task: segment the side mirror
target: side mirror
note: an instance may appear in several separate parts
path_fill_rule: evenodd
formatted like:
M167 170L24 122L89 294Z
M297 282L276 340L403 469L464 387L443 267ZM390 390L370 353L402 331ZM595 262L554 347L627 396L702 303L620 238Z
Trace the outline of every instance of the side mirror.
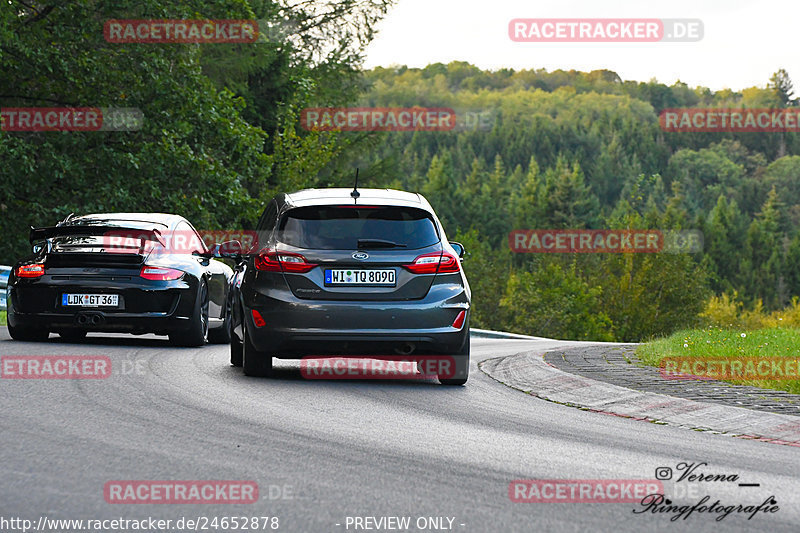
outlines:
M464 246L460 243L451 241L450 243L451 247L455 250L458 255L459 259L463 259L465 255L466 251Z
M243 251L241 243L237 240L231 240L215 245L213 252L213 256L219 258L230 258L235 259L240 257Z

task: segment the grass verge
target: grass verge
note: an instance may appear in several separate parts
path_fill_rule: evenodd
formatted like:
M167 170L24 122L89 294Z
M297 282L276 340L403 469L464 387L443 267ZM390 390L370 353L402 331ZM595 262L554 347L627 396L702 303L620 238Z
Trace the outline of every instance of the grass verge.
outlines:
M0 325L6 326L6 311L0 311Z
M756 367L761 360L783 358L796 360L800 358L800 329L781 327L767 328L750 331L711 327L707 329L682 330L666 338L657 339L637 347L637 353L644 364L660 367L663 359L672 358L712 359L716 361L727 360L740 360L744 369L748 360L756 360ZM800 394L800 379L724 379L726 382ZM787 361L780 366L785 369L792 369L792 364L786 365ZM795 367L794 375L800 374L800 368ZM768 373L773 372L771 365Z

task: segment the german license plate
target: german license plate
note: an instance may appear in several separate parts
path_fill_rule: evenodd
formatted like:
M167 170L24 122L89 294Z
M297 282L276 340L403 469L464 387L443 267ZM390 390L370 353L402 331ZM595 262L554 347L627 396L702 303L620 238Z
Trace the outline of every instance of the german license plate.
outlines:
M396 286L396 273L394 269L373 269L369 270L349 269L331 269L325 271L325 285L332 285L386 286Z
M92 307L118 307L119 303L119 295L113 294L62 294L62 305L65 306Z

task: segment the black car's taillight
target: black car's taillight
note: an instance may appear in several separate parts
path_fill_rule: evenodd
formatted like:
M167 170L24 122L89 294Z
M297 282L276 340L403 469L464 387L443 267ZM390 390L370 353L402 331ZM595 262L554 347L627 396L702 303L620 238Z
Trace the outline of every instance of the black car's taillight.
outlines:
M45 272L45 268L44 264L38 263L33 264L22 265L17 268L15 273L16 277L21 278L34 278L43 276Z
M140 275L142 278L155 281L160 281L175 280L181 278L184 274L184 272L180 270L170 268L149 266L146 265L141 268Z
M318 265L307 262L303 255L289 252L278 252L271 249L261 250L254 258L254 265L257 270L265 271L295 273L306 273L310 271Z

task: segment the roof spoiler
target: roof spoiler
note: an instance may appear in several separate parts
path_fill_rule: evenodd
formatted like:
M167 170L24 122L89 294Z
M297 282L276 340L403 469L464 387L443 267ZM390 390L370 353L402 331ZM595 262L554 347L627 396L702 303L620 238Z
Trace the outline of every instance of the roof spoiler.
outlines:
M129 237L137 238L143 241L148 240L159 242L160 244L165 245L161 232L155 228L129 228L117 226L101 225L74 225L70 226L54 226L38 228L31 228L29 238L31 243L52 238L58 236L80 235L85 236L99 236L103 235Z

